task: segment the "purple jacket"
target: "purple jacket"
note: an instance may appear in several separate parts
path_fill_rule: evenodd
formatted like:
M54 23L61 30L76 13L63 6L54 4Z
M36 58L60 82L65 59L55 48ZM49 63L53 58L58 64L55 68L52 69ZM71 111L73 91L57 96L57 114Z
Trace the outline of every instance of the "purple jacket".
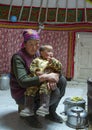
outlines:
M16 78L18 76L15 76L16 70L16 66L14 69L14 63L12 62L16 62L18 65L20 62L20 69L22 64L22 69L24 66L24 71L23 69L21 70L25 72L25 69L27 74L25 75L29 75L30 73L29 67L30 69L30 64L34 58L36 58L39 54L38 53L34 56L30 57L32 56L29 56L29 55L25 50L23 47L22 49L17 52L17 53L12 56L11 63L11 74L10 81L11 95L15 100L17 100L24 96L24 93L26 89L26 87L22 87L19 83L18 81L20 80ZM37 77L37 84L39 82ZM35 80L36 82L36 79Z

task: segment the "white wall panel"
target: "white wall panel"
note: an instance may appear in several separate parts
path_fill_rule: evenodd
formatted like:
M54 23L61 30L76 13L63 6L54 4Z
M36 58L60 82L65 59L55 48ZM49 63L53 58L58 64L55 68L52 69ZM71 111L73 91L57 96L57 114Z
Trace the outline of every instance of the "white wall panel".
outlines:
M88 7L86 8L92 8L92 4L88 2L87 2L86 6Z
M68 8L76 8L76 0L68 0L68 4ZM60 8L65 8L66 6L66 2L67 0L58 0L59 9ZM56 0L48 0L49 1L48 3L48 7L55 8L56 6ZM84 8L84 1L86 0L77 0L78 2L78 8ZM33 6L37 7L41 6L40 5L41 0L33 0ZM13 5L17 5L18 6L22 5L22 0L13 0ZM0 4L10 4L10 1L12 0L0 0ZM24 5L26 6L30 6L31 0L24 0ZM92 8L92 4L88 2L86 4L87 9L88 8ZM47 1L47 0L42 0L44 1L43 2L42 6L45 7L46 7Z
M78 0L78 8L84 8L84 1L86 0Z
M62 7L60 8L65 8L66 6L66 0L59 0L59 8Z
M39 7L41 2L41 0L33 0L33 6L35 7ZM26 2L26 0L25 0L25 4ZM29 1L30 1L31 0L29 0Z
M76 0L68 0L68 8L76 8Z

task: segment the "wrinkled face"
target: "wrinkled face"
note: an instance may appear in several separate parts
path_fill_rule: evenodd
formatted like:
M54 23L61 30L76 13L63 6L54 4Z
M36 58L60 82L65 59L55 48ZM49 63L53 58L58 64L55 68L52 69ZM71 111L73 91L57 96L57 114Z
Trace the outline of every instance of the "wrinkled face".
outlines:
M41 52L41 56L45 59L49 61L53 56L53 49L51 50L47 49Z
M35 54L37 51L39 47L39 40L29 40L24 44L26 45L24 45L26 50L29 55L35 55Z

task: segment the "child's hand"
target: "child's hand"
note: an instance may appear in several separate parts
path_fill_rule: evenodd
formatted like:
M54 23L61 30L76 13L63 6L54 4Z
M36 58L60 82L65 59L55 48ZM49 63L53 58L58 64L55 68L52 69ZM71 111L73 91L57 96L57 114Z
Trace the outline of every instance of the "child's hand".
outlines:
M38 76L44 74L40 71L36 71L36 75Z
M52 63L53 59L52 57L49 57L48 60L49 63Z
M55 82L48 82L47 85L48 89L51 90L55 90L57 86Z

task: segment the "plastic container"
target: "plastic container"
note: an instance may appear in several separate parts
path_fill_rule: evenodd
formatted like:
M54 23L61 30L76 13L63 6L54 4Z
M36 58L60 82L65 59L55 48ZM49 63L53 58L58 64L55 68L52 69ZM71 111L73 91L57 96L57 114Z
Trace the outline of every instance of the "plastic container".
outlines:
M10 79L9 74L0 74L0 89L2 90L6 90L10 88Z

